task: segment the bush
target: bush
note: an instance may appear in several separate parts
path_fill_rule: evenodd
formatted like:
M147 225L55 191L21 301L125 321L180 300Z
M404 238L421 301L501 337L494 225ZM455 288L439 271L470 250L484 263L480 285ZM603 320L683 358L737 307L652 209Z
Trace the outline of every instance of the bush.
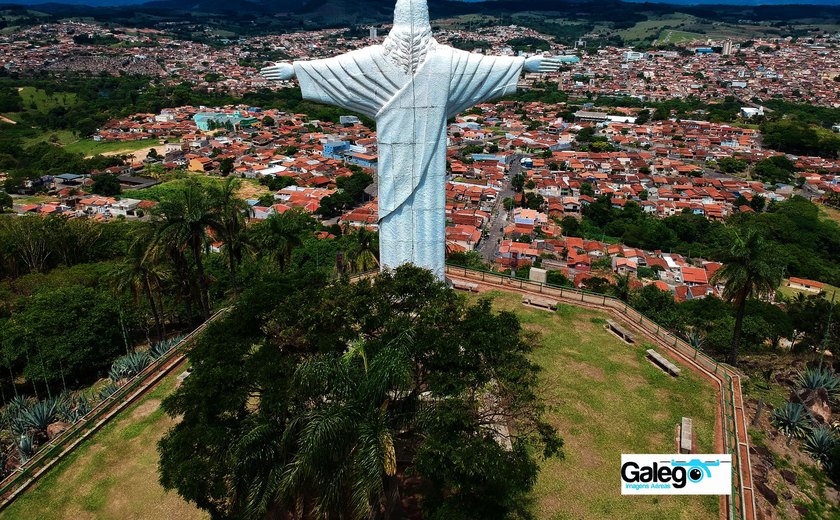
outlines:
M788 401L782 407L775 410L773 414L772 421L779 431L788 437L787 445L792 442L793 438L800 438L806 435L809 427L808 422L808 414L806 408L801 404Z
M840 393L840 376L831 372L828 367L819 366L821 367L809 367L802 373L800 373L797 381L799 386L804 389L815 391L816 390L824 389L829 396L834 396Z
M812 430L805 439L804 450L822 465L825 469L830 469L831 463L831 455L838 443L838 439L829 426L821 426Z

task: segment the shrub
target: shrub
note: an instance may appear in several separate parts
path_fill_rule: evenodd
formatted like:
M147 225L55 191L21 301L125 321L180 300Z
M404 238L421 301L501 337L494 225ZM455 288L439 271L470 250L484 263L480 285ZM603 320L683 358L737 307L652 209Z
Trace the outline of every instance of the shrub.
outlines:
M103 401L110 397L115 393L116 393L119 388L114 382L109 382L101 388L98 394L99 401Z
M37 402L28 408L21 411L20 417L29 428L40 433L45 433L48 426L58 418L59 400L54 398L50 398Z
M788 401L781 407L775 410L773 414L773 422L780 432L788 436L787 445L790 445L794 437L801 438L808 432L808 416L806 408L801 404Z
M17 447L20 459L21 464L26 463L33 456L35 451L33 439L28 435L25 434L20 436L17 443Z
M165 340L155 344L150 348L149 353L152 359L158 359L168 352L184 339L185 336L180 335L175 337Z
M109 377L114 383L123 379L128 379L135 376L144 370L152 362L152 358L148 352L134 352L121 357L114 361L109 372Z
M820 367L810 367L800 374L798 379L798 383L801 388L814 391L824 388L829 396L836 396L840 391L840 376L831 372L828 367L818 366Z
M827 470L830 470L832 452L838 444L838 440L833 431L828 426L821 426L812 430L805 440L804 450L816 460L820 462Z

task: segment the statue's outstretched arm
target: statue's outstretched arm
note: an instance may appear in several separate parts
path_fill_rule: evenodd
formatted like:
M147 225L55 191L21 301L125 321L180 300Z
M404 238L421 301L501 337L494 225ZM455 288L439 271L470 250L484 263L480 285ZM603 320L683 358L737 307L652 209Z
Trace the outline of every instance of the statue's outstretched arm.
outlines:
M550 73L559 71L562 65L562 61L558 58L545 56L536 56L526 59L523 69L525 72L536 73Z
M295 69L293 64L289 63L275 63L275 64L264 68L260 70L260 74L266 78L273 81L278 81L289 80L295 77Z

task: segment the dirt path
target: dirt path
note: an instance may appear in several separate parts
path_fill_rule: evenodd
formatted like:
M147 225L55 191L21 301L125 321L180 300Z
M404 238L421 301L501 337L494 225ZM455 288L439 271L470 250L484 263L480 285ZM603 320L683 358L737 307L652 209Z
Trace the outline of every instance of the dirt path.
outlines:
M143 161L154 148L161 157L165 155L166 147L158 145L159 146L152 146L137 150L120 150L102 153L97 155L107 156L128 155L132 155L135 161ZM94 156L89 156L86 158L91 158Z

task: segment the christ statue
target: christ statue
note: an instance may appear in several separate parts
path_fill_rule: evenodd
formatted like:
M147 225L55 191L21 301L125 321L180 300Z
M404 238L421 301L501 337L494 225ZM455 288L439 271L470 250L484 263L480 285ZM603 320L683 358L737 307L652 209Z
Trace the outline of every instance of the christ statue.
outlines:
M368 116L376 121L378 141L378 193L380 264L383 268L394 268L407 263L429 269L440 279L444 279L445 245L445 207L447 120L478 103L513 93L523 69L527 72L556 72L562 64L557 59L539 56L531 58L481 55L438 44L432 36L426 0L397 0L393 27L383 44L371 46L328 59L275 64L260 71L269 80L287 80L297 76L304 99L333 105Z

